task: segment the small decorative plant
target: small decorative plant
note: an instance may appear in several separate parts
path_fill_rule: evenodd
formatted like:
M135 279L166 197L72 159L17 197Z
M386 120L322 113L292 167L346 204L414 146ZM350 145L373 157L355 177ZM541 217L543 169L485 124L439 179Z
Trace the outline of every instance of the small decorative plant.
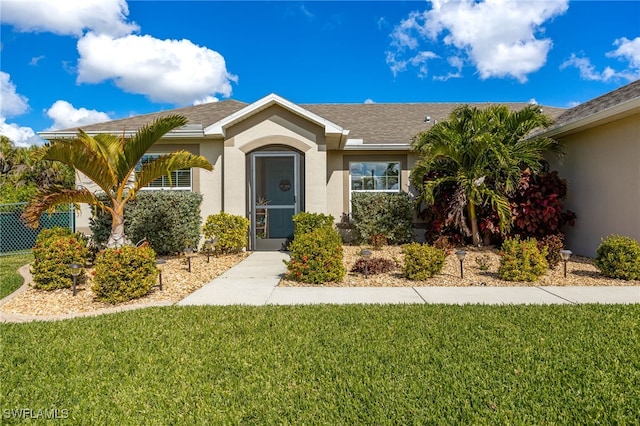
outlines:
M372 246L374 250L380 250L383 246L387 245L387 237L383 234L374 234L369 238L369 242Z
M373 257L369 259L359 258L355 263L351 270L351 272L374 275L393 271L396 267L396 263L392 260L387 259L383 258L373 258Z
M478 267L481 271L488 271L491 263L491 256L487 254L483 254L476 257L475 261Z

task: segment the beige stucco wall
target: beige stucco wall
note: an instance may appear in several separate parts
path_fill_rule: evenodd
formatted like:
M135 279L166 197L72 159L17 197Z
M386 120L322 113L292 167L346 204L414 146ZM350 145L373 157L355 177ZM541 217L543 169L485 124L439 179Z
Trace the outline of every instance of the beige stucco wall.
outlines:
M565 146L567 154L562 165L555 161L551 163L552 168L559 171L560 177L567 179L569 192L565 208L574 211L577 216L576 226L566 228L566 246L576 254L594 257L602 238L615 233L631 237L640 241L640 114L632 116L570 135L558 138Z
M247 199L247 155L255 150L271 146L284 146L302 153L304 158L305 211L326 213L327 209L327 187L326 182L327 158L325 138L322 128L278 106L273 106L227 129L224 147L223 168L223 207L226 212L245 216L248 212Z

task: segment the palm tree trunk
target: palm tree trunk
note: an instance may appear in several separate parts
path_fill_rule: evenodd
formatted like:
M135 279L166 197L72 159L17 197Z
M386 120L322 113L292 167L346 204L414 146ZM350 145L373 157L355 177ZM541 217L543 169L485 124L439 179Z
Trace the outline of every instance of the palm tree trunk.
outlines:
M107 247L110 248L122 247L122 246L131 244L127 238L124 232L124 205L121 206L115 206L114 211L112 214L112 229L107 243Z
M472 241L474 246L480 246L481 242L478 224L476 213L475 206L473 202L469 201L468 206L469 217L471 225L472 237Z

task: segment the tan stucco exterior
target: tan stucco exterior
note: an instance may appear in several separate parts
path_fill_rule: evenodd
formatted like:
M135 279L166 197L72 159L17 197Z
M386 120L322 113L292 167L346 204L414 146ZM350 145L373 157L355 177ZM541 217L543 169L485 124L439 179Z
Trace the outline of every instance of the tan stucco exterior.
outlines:
M574 211L577 216L575 227L566 227L566 246L576 254L594 257L602 238L615 233L640 240L640 114L636 114L565 135L556 136L566 149L566 156L562 163L552 162L552 169L558 170L561 177L567 179L569 191L565 208Z

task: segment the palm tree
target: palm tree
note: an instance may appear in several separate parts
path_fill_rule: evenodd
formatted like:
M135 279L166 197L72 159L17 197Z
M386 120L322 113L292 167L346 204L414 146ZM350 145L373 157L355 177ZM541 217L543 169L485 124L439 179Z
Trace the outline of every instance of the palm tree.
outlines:
M130 139L107 134L100 134L93 137L79 129L77 138L65 140L55 140L42 151L43 159L57 161L69 165L95 183L107 197L107 202L102 202L96 194L83 187L68 189L58 186L42 187L26 208L22 218L32 226L37 227L41 215L46 211L52 211L56 205L70 203L87 203L109 212L112 217L112 228L107 247L116 247L130 243L124 233L124 208L127 202L135 197L137 192L159 177L180 169L197 167L212 171L213 167L206 158L183 151L179 151L158 157L142 166L138 172L134 174L136 167L147 150L171 130L185 125L188 121L184 116L170 115L155 120L152 124L143 126Z
M505 106L497 105L482 109L465 105L454 110L448 120L436 124L429 130L415 136L413 147L419 158L411 173L411 182L419 192L418 202L432 204L439 190L448 186L453 187L455 192L449 207L451 220L467 236L471 235L474 246L481 244L476 211L479 206L491 206L498 214L501 231L508 230L512 220L508 197L517 187L522 170L528 168L534 173L540 171L544 163L544 152L552 152L562 156L562 148L554 139L540 137L528 137L534 129L548 127L552 121L540 111L539 107L532 105L513 113ZM471 225L470 232L466 223L465 208Z

